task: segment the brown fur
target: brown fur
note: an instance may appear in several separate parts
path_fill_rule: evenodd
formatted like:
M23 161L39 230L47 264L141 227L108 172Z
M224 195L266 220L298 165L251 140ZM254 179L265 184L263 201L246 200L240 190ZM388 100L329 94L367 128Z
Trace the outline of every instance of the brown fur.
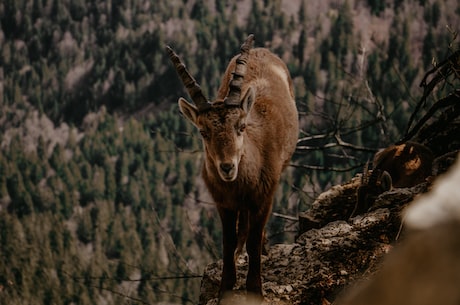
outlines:
M421 144L413 142L408 142L398 145L392 145L376 153L374 157L373 164L374 169L369 175L366 169L363 174L363 180L357 191L357 203L351 217L367 211L378 195L394 187L398 188L411 187L423 182L430 176L432 171L433 157L431 150Z
M202 174L205 182L216 204L223 225L223 268L220 292L220 298L226 292L232 290L236 280L235 251L246 239L246 247L249 257L249 266L246 287L249 292L262 296L261 273L261 256L264 227L270 215L275 192L282 172L289 161L295 149L298 135L298 119L291 79L284 63L275 55L266 49L258 48L250 51L241 91L242 100L239 107L227 105L223 102L229 92L229 84L235 69L236 56L231 60L223 77L221 86L218 91L217 98L206 111L199 111L197 107L183 99L179 100L181 111L202 132L205 156Z
M411 187L425 181L426 178L431 175L433 159L433 155L430 149L421 144L413 142L407 142L402 144L390 146L376 153L373 162L374 167L389 173L392 179L393 186L398 188Z

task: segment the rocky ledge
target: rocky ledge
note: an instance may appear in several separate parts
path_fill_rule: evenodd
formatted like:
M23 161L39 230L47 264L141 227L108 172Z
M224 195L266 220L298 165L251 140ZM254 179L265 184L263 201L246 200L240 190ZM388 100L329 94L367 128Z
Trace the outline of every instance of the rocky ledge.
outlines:
M300 216L300 226L304 232L300 234L294 244L280 244L270 247L268 255L264 256L262 263L263 288L265 296L264 304L331 304L346 286L356 281L370 276L378 269L383 256L388 252L394 242L401 238L401 211L416 195L427 191L427 182L412 188L396 189L381 194L376 200L373 208L364 214L348 219L356 201L356 188L359 184L358 177L347 184L335 186L320 196L309 211ZM221 272L222 262L218 261L209 265L205 270L201 287L200 304L217 304L217 298ZM230 304L246 304L245 282L248 260L246 255L237 259L237 283Z

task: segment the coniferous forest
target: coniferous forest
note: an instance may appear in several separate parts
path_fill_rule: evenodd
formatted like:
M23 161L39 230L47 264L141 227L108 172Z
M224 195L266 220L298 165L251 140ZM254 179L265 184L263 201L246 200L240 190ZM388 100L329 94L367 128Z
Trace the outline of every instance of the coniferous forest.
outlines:
M185 62L208 96L212 99L228 62L249 33L255 33L256 45L269 48L286 62L293 78L301 128L297 151L281 183L268 227L270 243L289 242L295 234L297 212L306 210L319 192L354 176L378 149L395 142L404 135L411 113L422 93L419 84L425 72L458 49L457 31L460 27L460 8L457 0L326 0L273 0L108 0L2 0L0 7L0 304L20 305L27 304L197 304L201 274L205 265L221 258L220 221L199 175L202 158L200 135L179 113L176 101L179 96L188 97L164 51L165 45L172 46ZM431 103L452 89L448 83L427 100Z

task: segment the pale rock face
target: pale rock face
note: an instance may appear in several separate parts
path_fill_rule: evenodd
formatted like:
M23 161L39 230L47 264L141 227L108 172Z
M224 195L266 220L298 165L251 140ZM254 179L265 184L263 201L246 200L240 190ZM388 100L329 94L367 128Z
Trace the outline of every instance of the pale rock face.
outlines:
M460 222L460 159L455 163L447 173L437 178L431 191L421 196L412 203L405 211L405 225L411 229L428 229L438 224L456 220Z

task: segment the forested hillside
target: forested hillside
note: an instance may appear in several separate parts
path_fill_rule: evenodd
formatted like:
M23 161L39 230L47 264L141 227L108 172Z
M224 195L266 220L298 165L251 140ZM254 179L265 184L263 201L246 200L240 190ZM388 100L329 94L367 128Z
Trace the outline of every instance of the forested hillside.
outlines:
M96 0L3 0L0 6L0 304L197 304L200 278L204 266L220 257L220 222L199 176L201 144L198 133L179 114L176 104L178 96L187 96L164 52L164 45L169 44L178 52L207 94L212 99L229 59L238 52L240 45L249 32L255 34L257 46L267 46L286 62L293 77L302 130L296 154L281 183L268 231L271 242L286 242L297 225L287 218L307 209L316 194L330 185L347 179L354 175L378 148L396 141L404 135L412 110L422 93L418 86L425 72L458 48L457 31L460 27L460 9L456 0L363 1L255 0L222 1L218 0ZM452 89L448 83L428 99L428 104Z

